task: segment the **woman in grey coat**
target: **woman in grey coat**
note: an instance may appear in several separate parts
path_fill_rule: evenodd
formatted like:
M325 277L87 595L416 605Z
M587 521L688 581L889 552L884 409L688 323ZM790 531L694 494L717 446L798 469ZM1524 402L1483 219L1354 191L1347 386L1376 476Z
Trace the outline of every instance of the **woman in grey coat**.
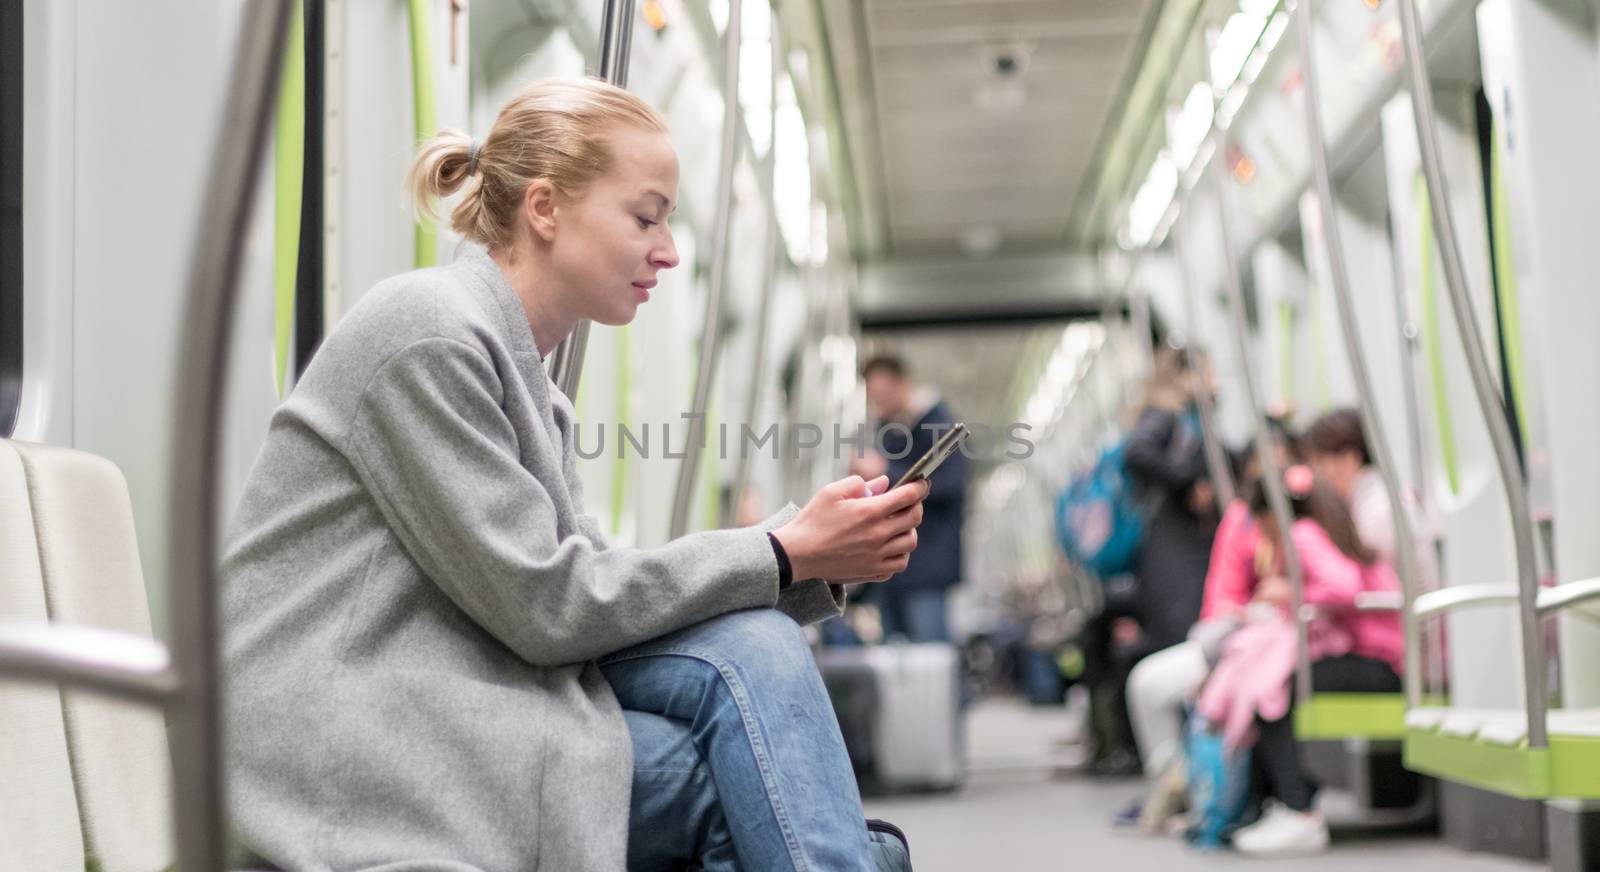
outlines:
M421 202L462 192L451 223L467 239L455 263L383 281L333 331L274 420L237 514L223 566L232 801L240 839L259 859L285 869L458 870L785 869L860 870L870 863L861 805L833 712L797 624L838 614L842 588L819 580L880 581L905 567L921 516L922 485L887 491L886 480L843 479L755 528L700 533L654 549L611 548L584 506L574 464L574 407L551 383L541 360L583 318L624 325L677 256L666 220L676 201L677 162L660 116L627 92L590 80L539 82L511 100L482 144L448 131L423 147L412 180Z

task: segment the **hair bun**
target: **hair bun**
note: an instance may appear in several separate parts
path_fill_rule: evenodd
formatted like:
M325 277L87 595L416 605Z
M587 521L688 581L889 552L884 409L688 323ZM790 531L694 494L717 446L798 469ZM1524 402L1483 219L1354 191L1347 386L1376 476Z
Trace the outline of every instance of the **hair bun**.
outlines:
M1315 474L1309 466L1302 464L1296 464L1287 468L1284 473L1284 483L1287 491L1291 497L1302 498L1309 496L1313 489L1315 481Z

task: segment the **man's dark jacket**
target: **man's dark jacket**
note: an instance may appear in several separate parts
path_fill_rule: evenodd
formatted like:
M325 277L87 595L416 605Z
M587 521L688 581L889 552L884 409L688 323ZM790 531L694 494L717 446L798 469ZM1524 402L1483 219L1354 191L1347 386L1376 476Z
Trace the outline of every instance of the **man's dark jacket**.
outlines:
M900 591L942 589L955 585L960 580L962 569L961 537L970 463L963 450L957 450L931 477L931 491L924 504L924 516L918 531L918 548L911 554L907 569L888 582ZM897 481L956 421L943 401L934 404L912 428L908 448L904 426L880 426L878 443L885 453L890 483ZM965 447L970 451L973 443L970 437Z

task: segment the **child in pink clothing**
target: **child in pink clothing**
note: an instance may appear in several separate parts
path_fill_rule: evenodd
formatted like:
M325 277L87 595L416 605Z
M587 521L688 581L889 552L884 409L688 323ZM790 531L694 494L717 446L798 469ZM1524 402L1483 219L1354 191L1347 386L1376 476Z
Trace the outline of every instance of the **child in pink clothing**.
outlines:
M1296 520L1290 532L1304 575L1303 602L1318 611L1310 627L1313 687L1317 692L1398 693L1403 635L1397 614L1361 612L1355 608L1358 595L1367 590L1398 590L1396 575L1360 539L1345 503L1330 485L1317 479L1307 466L1294 466L1285 472L1284 482ZM1264 656L1263 652L1293 652L1292 588L1283 575L1280 535L1263 487L1251 494L1251 511L1260 532L1259 563L1267 568L1255 589L1250 611L1269 615L1266 622L1233 635L1212 679L1227 684L1207 687L1198 710L1224 717L1254 710L1257 738L1253 752L1267 795L1282 805L1276 816L1299 816L1293 826L1317 828L1326 846L1325 824L1311 811L1316 787L1304 771L1293 729L1290 683L1295 657ZM1249 828L1236 835L1235 847L1249 853L1253 842ZM1281 831L1285 822L1280 820L1271 825Z

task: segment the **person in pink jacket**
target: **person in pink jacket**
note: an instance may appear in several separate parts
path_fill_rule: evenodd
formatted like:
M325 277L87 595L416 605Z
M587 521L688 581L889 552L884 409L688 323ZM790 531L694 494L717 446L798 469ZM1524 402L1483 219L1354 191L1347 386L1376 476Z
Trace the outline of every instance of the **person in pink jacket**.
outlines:
M1203 593L1199 622L1191 629L1187 640L1142 659L1129 676L1127 690L1129 712L1147 778L1147 793L1113 815L1114 827L1138 826L1148 832L1158 831L1171 816L1181 811L1186 798L1183 791L1182 726L1185 712L1201 688L1215 659L1215 644L1231 630L1250 601L1259 577L1255 565L1259 533L1245 496L1259 475L1253 444L1233 455L1233 471L1241 486L1241 495L1226 507L1214 537ZM1273 419L1274 443L1279 465L1294 462L1300 454L1296 440L1280 420Z
M1290 534L1304 573L1303 602L1315 608L1312 684L1317 692L1393 693L1399 691L1403 636L1398 616L1392 612L1357 612L1356 599L1363 591L1399 589L1393 569L1361 540L1349 510L1339 493L1305 466L1294 466L1285 472L1285 484L1296 520ZM1321 852L1329 844L1326 824L1313 807L1316 787L1302 766L1299 747L1294 734L1291 705L1265 705L1276 718L1256 717L1258 738L1253 752L1266 796L1275 801L1257 823L1235 834L1234 847L1245 854L1281 856ZM1260 532L1263 565L1271 568L1256 586L1251 607L1273 606L1287 615L1292 599L1292 587L1282 573L1281 535L1268 505L1265 488L1256 488L1251 498L1252 513ZM1288 699L1287 675L1278 690Z

